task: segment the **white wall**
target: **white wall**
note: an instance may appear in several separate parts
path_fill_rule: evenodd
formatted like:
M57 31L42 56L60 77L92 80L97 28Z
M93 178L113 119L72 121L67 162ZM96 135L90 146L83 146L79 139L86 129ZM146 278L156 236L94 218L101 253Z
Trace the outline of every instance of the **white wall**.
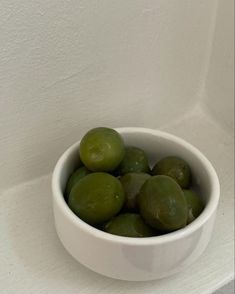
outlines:
M211 50L211 55L205 89L207 98L205 102L208 110L210 110L217 120L225 125L230 131L234 126L234 51L234 0L219 0L218 3L216 23Z
M214 294L234 294L235 287L234 286L234 279L233 281L226 285L222 288L215 292Z
M81 1L53 0L49 1L13 0L1 0L0 19L0 173L0 188L4 188L51 171L58 156L64 149L79 138L84 131L91 127L99 125L116 126L137 126L157 127L175 119L193 107L201 84L201 73L204 67L208 39L216 1L212 0L159 0Z

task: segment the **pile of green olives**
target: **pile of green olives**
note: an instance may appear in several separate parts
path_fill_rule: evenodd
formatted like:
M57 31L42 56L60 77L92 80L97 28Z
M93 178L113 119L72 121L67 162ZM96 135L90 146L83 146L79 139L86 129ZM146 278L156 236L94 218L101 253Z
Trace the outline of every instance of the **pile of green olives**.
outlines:
M200 215L204 207L202 200L191 187L192 181L192 175L189 164L183 159L176 156L169 156L162 158L151 168L149 162L148 157L144 150L135 146L125 146L123 139L119 133L113 129L104 127L98 127L87 132L81 140L78 154L80 165L69 177L64 194L65 200L70 208L80 219L97 228L111 234L128 237L149 237L162 235L183 228Z

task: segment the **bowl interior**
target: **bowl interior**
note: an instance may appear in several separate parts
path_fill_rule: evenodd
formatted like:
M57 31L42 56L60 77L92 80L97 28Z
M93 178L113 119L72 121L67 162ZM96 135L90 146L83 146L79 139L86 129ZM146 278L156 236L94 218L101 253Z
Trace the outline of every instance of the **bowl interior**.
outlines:
M185 160L189 165L191 169L192 173L192 188L198 192L204 203L206 205L209 201L212 190L212 179L208 169L207 160L198 150L183 140L171 135L164 133L158 135L149 133L123 133L122 136L124 138L126 145L131 145L136 146L143 149L148 155L151 168L158 161L166 156L178 156Z

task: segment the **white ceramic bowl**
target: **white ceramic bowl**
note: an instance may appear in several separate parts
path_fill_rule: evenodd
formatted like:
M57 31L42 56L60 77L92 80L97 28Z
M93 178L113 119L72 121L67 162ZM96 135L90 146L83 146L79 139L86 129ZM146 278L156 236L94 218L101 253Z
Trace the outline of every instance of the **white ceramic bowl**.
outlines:
M68 252L78 261L90 269L106 276L118 279L133 281L144 281L162 278L171 275L180 271L192 264L202 253L205 249L211 237L219 199L220 190L218 178L213 167L206 157L197 149L183 140L167 133L155 130L142 128L120 128L116 130L124 137L126 145L133 145L144 149L147 153L152 163L165 156L170 155L175 155L184 158L189 164L191 168L194 180L194 185L202 196L205 204L205 209L198 218L189 225L182 229L165 235L146 238L131 238L112 235L101 231L87 224L76 216L69 208L63 198L63 192L69 176L78 163L79 145L79 141L71 146L60 158L55 167L52 180L53 199L53 203L55 222L57 233L62 243Z

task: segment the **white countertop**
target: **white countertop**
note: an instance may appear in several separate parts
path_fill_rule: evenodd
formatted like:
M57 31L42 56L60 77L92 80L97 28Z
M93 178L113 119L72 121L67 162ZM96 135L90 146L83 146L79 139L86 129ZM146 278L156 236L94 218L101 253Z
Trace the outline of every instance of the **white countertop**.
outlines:
M4 191L1 196L0 211L0 232L1 236L0 257L0 277L1 293L33 294L50 293L58 294L62 293L71 294L78 293L87 294L92 293L113 294L117 293L122 294L131 293L136 294L149 293L174 294L179 293L202 294L211 293L234 278L233 254L234 240L234 201L233 178L233 137L211 119L197 111L181 120L163 129L172 133L181 136L200 149L211 161L218 173L221 185L221 196L217 219L212 239L207 249L197 262L185 271L169 278L150 282L125 282L107 278L90 271L75 261L65 250L57 237L53 222L50 183L51 176L47 175Z

